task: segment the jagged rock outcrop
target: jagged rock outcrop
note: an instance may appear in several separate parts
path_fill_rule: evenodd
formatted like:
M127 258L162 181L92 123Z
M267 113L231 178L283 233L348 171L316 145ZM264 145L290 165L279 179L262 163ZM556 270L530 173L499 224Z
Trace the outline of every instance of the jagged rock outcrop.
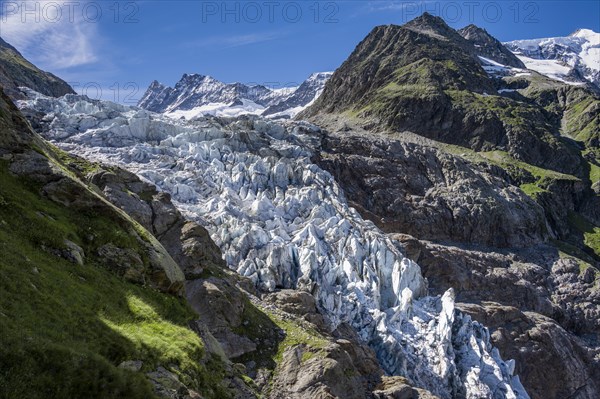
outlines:
M499 247L514 247L527 246L544 241L548 234L542 208L510 183L510 179L500 168L487 165L476 166L460 157L432 147L385 138L370 138L345 132L341 132L323 137L322 150L317 159L318 164L330 172L343 187L348 198L354 206L386 232L401 232L430 240L469 242Z
M501 64L517 68L525 69L526 67L524 63L520 60L498 40L489 34L486 30L476 26L476 25L471 24L457 31L462 37L474 44L478 55L491 59Z
M0 38L0 86L2 86L6 94L13 99L20 99L25 98L17 88L21 86L27 87L46 95L56 97L75 92L67 83L51 73L45 72L36 67L28 61L12 46Z
M532 397L555 399L564 398L594 398L599 390L598 383L600 374L594 354L578 339L574 337L549 318L533 312L523 312L514 307L504 306L494 303L484 303L480 305L469 304L459 305L461 309L492 328L492 339L502 352L511 353L515 359L521 359L515 366L525 384L531 387L529 392ZM521 366L530 361L543 364L544 368L528 368ZM510 343L516 341L521 342L518 350ZM548 373L552 373L552 378L548 378Z

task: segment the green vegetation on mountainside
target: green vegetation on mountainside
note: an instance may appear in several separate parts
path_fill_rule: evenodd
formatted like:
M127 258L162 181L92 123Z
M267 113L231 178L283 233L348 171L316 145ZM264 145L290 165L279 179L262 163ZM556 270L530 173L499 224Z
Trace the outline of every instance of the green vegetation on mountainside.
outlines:
M75 212L40 195L40 186L9 174L6 161L0 161L0 326L2 341L0 348L0 398L15 398L83 397L90 398L154 398L152 386L144 374L162 366L176 373L184 384L208 397L225 397L229 394L220 384L222 378L220 361L205 354L203 342L187 325L195 316L183 299L129 283L99 265L99 260L91 248L109 242L124 248L130 248L143 255L135 236L114 221L114 215L98 213L92 209L88 212ZM83 266L65 260L59 253L66 250L66 239L85 249L86 259ZM122 361L141 360L144 366L139 373L117 367Z

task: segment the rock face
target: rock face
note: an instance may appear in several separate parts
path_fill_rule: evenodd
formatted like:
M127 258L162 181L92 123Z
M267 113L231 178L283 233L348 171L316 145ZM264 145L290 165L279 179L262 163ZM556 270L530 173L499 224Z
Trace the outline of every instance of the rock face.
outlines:
M501 64L517 68L526 68L525 64L520 60L499 41L489 34L486 30L471 24L457 31L461 36L473 44L477 51L478 55L491 59Z
M96 254L103 259L105 266L126 279L139 284L148 285L165 292L175 293L181 295L183 291L184 275L178 266L160 243L141 228L137 227L130 217L121 212L106 200L96 194L84 185L68 176L47 157L31 150L13 158L10 169L13 174L31 179L42 185L41 192L53 201L69 208L74 212L83 212L91 210L109 216L115 224L127 230L134 237L137 244L133 247L123 248L109 242L96 248ZM146 257L146 261L142 261L142 254ZM71 245L70 254L73 250ZM92 235L90 241L94 240Z
M65 82L51 73L45 72L39 69L29 62L12 46L0 38L0 86L2 86L6 94L13 99L19 99L24 98L17 87L23 86L28 87L36 91L49 96L59 97L65 94L75 93L73 89Z
M31 101L21 103L22 107L42 113L39 123L44 135L64 147L88 158L123 165L171 194L175 204L183 214L202 224L222 251L228 267L249 278L259 290L271 292L281 289L303 290L313 295L318 312L308 318L319 325L321 313L328 331L351 328L358 340L369 345L386 372L408 377L413 384L443 398L464 395L528 397L517 378L489 342L489 335L483 326L454 309L454 295L450 289L443 297L430 297L418 265L403 256L396 244L348 205L345 196L331 176L312 161L314 154L320 151L322 133L317 127L302 123L279 124L255 118L225 120L210 118L191 122L169 121L160 116L104 102L91 102L83 97L69 96L56 100L34 95ZM227 284L201 274L188 287L191 303L200 312L204 309L220 309L211 320L211 314L201 316L215 327L215 339L220 343L234 342L223 351L234 359L244 359L247 368L252 366L247 357L257 359L254 353L272 350L278 335L265 332L266 342L253 334L261 328L245 328L258 318L253 308L228 292ZM290 395L320 394L319 381L331 381L326 389L337 389L335 383L352 358L346 349L342 351L326 337L324 342L308 328L302 333L289 331L287 337L315 337L317 344L305 355L305 349L290 345L280 353L285 362L277 364L275 372L283 367L287 371L273 381L276 386L286 386ZM317 363L305 358L319 355L317 348L324 349L326 361ZM291 312L295 306L310 307L310 302L289 298ZM212 296L214 308L195 305ZM294 375L299 356L305 374ZM478 355L473 355L467 348L467 341L476 345ZM273 331L272 322L259 323L264 331ZM86 110L89 120L82 125L81 110ZM479 364L483 356L489 364L482 369ZM346 384L359 388L358 382L350 379ZM262 367L255 371L258 381L263 374ZM51 116L45 112L51 109L62 111ZM285 320L286 315L275 316L277 320Z
M504 306L494 303L485 303L481 305L458 305L462 310L470 314L476 319L485 323L495 330L491 337L502 352L513 353L516 359L523 359L514 366L526 384L529 383L532 387L529 392L532 397L549 398L557 398L573 397L592 398L597 396L599 374L596 360L584 344L556 324L554 320L532 312L522 312L515 308ZM526 368L522 367L529 359L546 365L546 369ZM509 342L516 340L522 343L518 353ZM548 370L552 370L552 379L547 378Z
M159 193L154 186L142 181L134 174L121 169L113 168L106 170L98 170L86 177L90 182L102 190L103 194L113 203L135 219L158 239L184 272L186 279L190 280L202 273L205 267L221 267L225 266L218 248L210 238L207 231L196 223L186 220L172 203L168 193Z
M31 131L27 123L9 99L2 93L2 123L5 127L0 142L2 150L10 160L9 171L15 175L25 177L41 185L41 192L54 202L69 208L74 212L94 211L111 218L115 224L128 231L135 239L136 245L129 248L120 248L111 242L101 246L90 245L106 260L106 266L127 279L142 284L147 284L163 291L182 294L184 276L178 266L159 243L152 236L145 236L146 232L143 228L137 228L136 224L129 217L79 181L74 179L60 167L60 164L51 157L56 156L51 148ZM79 263L83 263L83 251L79 245L70 241L66 243L66 255ZM142 262L141 253L147 256L147 262Z
M372 139L343 132L324 137L318 164L330 172L343 187L348 198L354 206L386 232L403 232L423 239L468 242L498 247L520 247L542 242L547 236L547 228L542 208L512 185L502 170L488 165L474 165L459 156L452 155L436 148L384 138Z
M346 130L323 137L323 151L315 159L319 165L330 172L343 187L348 199L361 213L389 233L407 232L424 240L433 240L441 243L424 242L405 234L390 234L390 238L398 241L403 253L420 265L432 292L443 293L452 287L456 290L459 303L490 301L527 312L526 326L514 333L514 320L509 317L491 322L492 341L497 342L501 352L516 360L518 373L532 398L566 397L580 391L581 397L592 398L600 388L595 385L597 368L600 298L597 284L599 275L597 260L586 257L578 259L544 243L553 231L564 239L573 238L567 215L561 212L574 204L571 194L578 192L565 181L553 184L565 184L553 194L546 192L535 201L521 194L509 172L497 165L474 163L459 154L444 152L445 147L426 140L404 140L407 136L370 137ZM561 369L565 379L576 382L568 386L545 382L549 374L535 372L549 363L570 365ZM483 316L495 311L486 308L478 313L471 311L470 305L460 305L461 309L486 325L490 319ZM555 347L556 341L573 349L567 352ZM544 204L543 198L552 198L562 204ZM565 225L562 234L560 229L552 220ZM534 344L528 337L528 332L536 335ZM543 356L537 351L545 348Z

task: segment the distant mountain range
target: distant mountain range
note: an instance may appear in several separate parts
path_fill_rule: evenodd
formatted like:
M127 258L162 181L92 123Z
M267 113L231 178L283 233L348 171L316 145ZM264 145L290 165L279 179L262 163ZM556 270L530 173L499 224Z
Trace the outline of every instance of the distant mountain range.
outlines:
M185 74L173 89L154 80L137 105L142 108L177 118L183 117L187 119L202 115L235 116L246 114L262 115L271 118L293 118L310 105L320 96L332 72L314 73L299 86L274 90L261 85L250 86L239 83L226 84L209 76L194 74ZM569 36L543 39L519 40L502 44L485 30L474 25L470 25L457 31L451 30L453 37L463 36L464 40L460 47L464 51L480 56L482 63L487 64L487 71L503 72L515 67L513 74L520 72L515 69L522 69L521 73L528 69L560 82L574 84L592 84L594 88L600 89L600 34L588 29L581 29ZM450 33L445 31L440 34Z
M251 114L268 116L272 118L288 118L293 117L316 99L322 91L326 82L332 73L326 72L313 74L305 81L297 87L273 89L260 85L251 86L240 83L227 84L208 76L196 74L184 74L180 81L172 88L155 81L153 81L137 105L142 108L155 112L163 113L176 118L183 117L187 119L200 115L235 116L242 114Z
M555 37L538 39L518 40L505 43L506 47L515 53L520 60L529 68L552 78L570 83L580 83L591 82L596 88L600 89L600 34L588 29L580 29L566 37Z

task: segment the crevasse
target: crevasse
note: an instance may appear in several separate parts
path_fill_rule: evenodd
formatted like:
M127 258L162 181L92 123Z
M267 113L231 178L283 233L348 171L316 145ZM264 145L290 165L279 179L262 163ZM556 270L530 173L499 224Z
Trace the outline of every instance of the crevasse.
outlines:
M115 164L133 171L170 194L181 211L206 227L221 250L229 267L252 280L259 289L270 291L283 287L304 290L315 296L321 311L334 329L343 322L351 325L362 340L373 348L387 373L409 377L414 384L444 398L528 398L517 376L513 376L514 362L503 362L496 349L491 346L488 330L454 308L454 292L450 289L441 297L428 296L427 284L418 265L405 257L397 246L371 222L363 219L347 202L341 189L331 175L312 162L310 157L318 151L323 132L315 126L300 122L277 123L254 117L243 117L226 121L215 118L175 121L158 114L75 95L54 99L27 90L29 99L18 104L24 111L42 113L41 128L43 135L64 149L92 160Z

